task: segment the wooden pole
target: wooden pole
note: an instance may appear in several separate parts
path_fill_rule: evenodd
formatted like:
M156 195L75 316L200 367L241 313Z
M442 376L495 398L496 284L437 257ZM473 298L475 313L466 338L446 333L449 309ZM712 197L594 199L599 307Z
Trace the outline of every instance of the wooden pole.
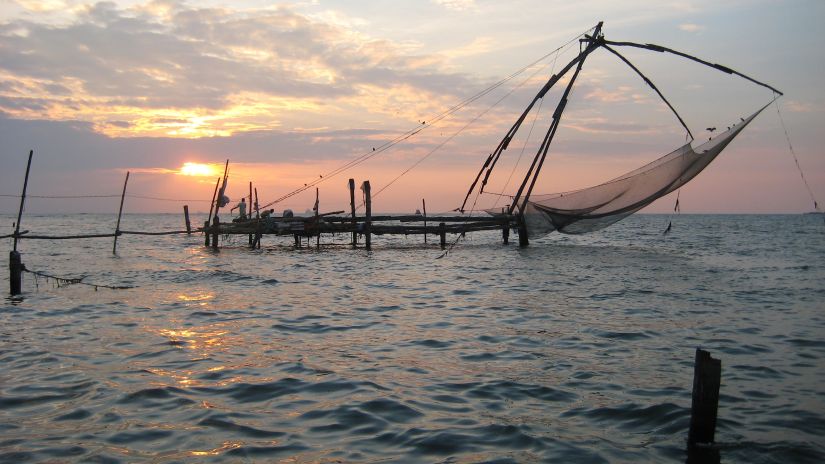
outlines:
M30 168L33 155L33 150L30 150L28 159L26 172L24 180L24 184L19 208L18 213L17 221L15 225L15 231L13 241L13 250L17 252L17 245L20 227L20 223L22 218L22 214L24 207L28 181L30 172Z
M210 235L208 231L205 230L209 228L212 219L212 215L216 204L216 198L221 179L222 178L218 177L215 187L210 205L210 210L207 219L204 224L205 232L204 230L205 238L205 246L210 246Z
M361 189L364 193L365 199L365 219L364 228L365 242L365 246L367 250L371 250L371 236L372 216L371 211L371 191L370 182L367 180L362 183Z
M443 221L439 225L440 246L443 251L446 247L446 225Z
M250 180L249 185L249 200L248 205L249 213L248 217L251 218L251 216L253 205L253 201L252 192L253 190L252 183ZM254 235L249 233L248 238L248 243L250 248L254 248ZM245 215L248 212L244 212ZM247 218L242 218L245 219Z
M255 238L252 245L253 248L260 248L260 243L262 235L261 231L260 216L258 197L257 188L254 189L255 199L255 203L254 203L256 215L256 229Z
M183 207L184 211L184 215L187 234L187 235L191 235L191 225L190 221L188 205L184 205Z
M317 231L318 235L315 236L315 248L321 248L321 220L318 216L318 210L321 209L321 205L319 202L320 198L318 195L318 187L315 187L315 230Z
M348 182L349 190L350 194L351 212L353 230L352 235L352 247L356 249L357 243L357 223L356 219L355 198L355 181L351 178Z
M706 444L714 442L721 378L721 360L713 359L709 352L697 348L695 359L691 414L690 427L688 437L689 448L700 443Z
M22 277L23 267L20 252L14 250L10 251L9 258L10 282L10 295L12 296L19 295L22 291Z
M523 215L519 213L518 217L519 225L518 229L519 241L519 246L523 248L529 246L529 241L527 229L525 224Z
M225 194L225 191L227 180L228 167L229 159L226 159L225 168L221 187L216 198L215 204L214 215L212 221L213 229L214 231L212 235L212 247L215 251L218 249L219 233L218 229L220 224L219 213L220 205L222 198Z
M502 229L502 234L503 244L506 245L509 243L509 237L510 231L509 224L506 224Z
M424 222L424 227L425 231L424 236L424 243L427 244L427 235L426 230L427 224L427 220L426 204L425 199L422 199L423 214Z
M130 173L128 170L124 183L121 199L117 221L114 239L113 244L113 254L116 254L117 243L117 239L120 234L120 230L119 228L121 220L122 213L125 197L126 190L129 178Z
M207 219L207 225L211 220L212 216L216 202L216 198L221 179L220 177L219 177L216 182L215 188L213 193L212 202L211 200L209 215Z

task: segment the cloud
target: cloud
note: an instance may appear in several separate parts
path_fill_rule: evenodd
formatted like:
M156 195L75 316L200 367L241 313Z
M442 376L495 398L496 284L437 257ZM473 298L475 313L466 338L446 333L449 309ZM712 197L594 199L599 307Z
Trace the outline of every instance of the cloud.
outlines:
M195 8L172 2L156 2L129 9L105 1L78 10L74 21L57 25L18 19L0 24L0 110L14 117L28 119L86 120L106 134L117 136L165 135L189 137L220 135L300 124L313 112L326 107L342 121L358 113L387 114L389 107L363 93L365 88L408 88L422 97L434 94L454 97L461 88L473 88L478 84L463 75L446 71L445 56L416 54L414 46L368 37L353 29L364 21L329 12L313 17L302 15L286 5L252 12L222 8ZM153 123L165 119L185 120L176 126ZM128 122L130 126L107 124L112 120Z
M679 25L679 29L683 31L690 32L699 32L705 29L705 27L703 26L691 23L684 23Z
M822 108L810 102L802 102L794 100L788 100L782 105L786 110L790 112L801 113L806 113L822 111Z
M475 7L475 0L431 0L434 4L438 5L450 10L457 11L465 11L471 9Z

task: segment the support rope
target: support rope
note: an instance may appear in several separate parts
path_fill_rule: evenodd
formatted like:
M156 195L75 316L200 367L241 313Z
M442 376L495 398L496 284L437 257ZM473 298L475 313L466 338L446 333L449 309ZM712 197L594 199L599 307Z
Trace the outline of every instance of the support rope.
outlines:
M789 150L793 158L801 179L806 189L813 204L815 212L822 213L817 202L812 189L809 184L800 165L799 161L792 144L787 127L782 116L778 102L774 100L776 108L789 148Z

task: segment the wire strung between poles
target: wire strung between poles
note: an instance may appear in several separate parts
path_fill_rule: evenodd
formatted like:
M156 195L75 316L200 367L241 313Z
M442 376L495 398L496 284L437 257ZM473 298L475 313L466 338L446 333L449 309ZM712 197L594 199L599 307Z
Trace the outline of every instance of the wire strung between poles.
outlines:
M343 172L368 160L417 134L423 130L432 126L471 103L483 97L520 74L568 46L592 30L591 28L576 36L561 46L518 70L510 75L478 93L462 101L445 111L427 120L421 125L409 130L369 152L358 157L306 184L266 204L260 208L266 208L303 192Z
M815 212L822 213L817 202L813 192L803 172L799 163L798 158L791 142L787 128L781 113L779 105L775 98L774 102L776 106L777 113L781 123L789 148L789 150L794 160L797 169L805 187L813 204Z

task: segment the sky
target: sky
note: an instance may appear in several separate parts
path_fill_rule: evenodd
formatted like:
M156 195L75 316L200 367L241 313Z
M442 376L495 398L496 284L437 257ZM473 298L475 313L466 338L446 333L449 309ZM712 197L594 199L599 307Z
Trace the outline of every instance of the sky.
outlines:
M313 1L285 3L258 1L142 1L0 0L0 213L16 213L29 151L34 151L26 212L117 212L126 171L130 172L125 212L180 212L185 203L194 211L208 211L215 183L230 159L228 195L234 201L248 194L251 181L262 205L318 182L321 212L348 209L347 179L371 180L376 212L413 212L425 199L430 213L457 209L482 163L547 79L579 52L578 36L603 20L606 39L658 44L728 66L784 92L704 172L680 191L680 205L684 213L800 213L814 208L796 165L788 141L817 200L825 203L825 33L819 24L825 16L825 2L796 0L600 1L515 0L507 2L480 0ZM629 68L603 49L589 56L577 81L535 193L567 191L601 183L645 164L686 143L686 132L654 92ZM659 87L701 142L709 136L708 127L724 128L771 102L774 93L750 82L679 58L645 50L621 49L624 54ZM489 186L489 192L513 193L547 126L566 79L546 97L508 149ZM314 205L314 187L270 206L304 211ZM670 212L676 200L671 194L643 211ZM478 208L503 205L499 196L482 194L474 204ZM415 134L385 150L381 147L411 131ZM363 158L351 169L339 169Z

